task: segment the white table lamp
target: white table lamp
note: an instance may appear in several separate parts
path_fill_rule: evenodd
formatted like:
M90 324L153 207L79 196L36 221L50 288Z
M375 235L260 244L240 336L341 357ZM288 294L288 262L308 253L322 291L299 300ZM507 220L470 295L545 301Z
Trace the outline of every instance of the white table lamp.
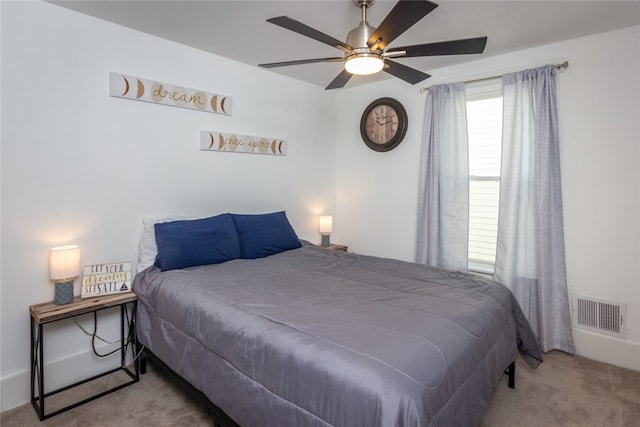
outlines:
M319 216L318 227L319 232L322 238L321 242L321 246L326 247L330 247L330 235L332 232L332 222L333 224L332 216Z
M74 296L74 290L73 288L74 280L80 273L80 253L79 246L75 245L53 247L49 251L49 276L51 280L55 282L55 295L54 302L59 305L66 304L73 302Z

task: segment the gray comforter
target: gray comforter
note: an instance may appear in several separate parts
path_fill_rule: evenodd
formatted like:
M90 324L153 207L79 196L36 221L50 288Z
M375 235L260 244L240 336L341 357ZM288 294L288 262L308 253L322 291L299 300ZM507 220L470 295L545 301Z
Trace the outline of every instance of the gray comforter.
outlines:
M475 426L481 419L494 389L509 364L515 360L518 346L527 363L535 367L542 359L534 335L507 287L472 276L405 262L327 250L307 244L300 248L256 260L234 260L220 264L163 272L153 266L137 275L133 287L139 298L137 329L141 342L242 426Z

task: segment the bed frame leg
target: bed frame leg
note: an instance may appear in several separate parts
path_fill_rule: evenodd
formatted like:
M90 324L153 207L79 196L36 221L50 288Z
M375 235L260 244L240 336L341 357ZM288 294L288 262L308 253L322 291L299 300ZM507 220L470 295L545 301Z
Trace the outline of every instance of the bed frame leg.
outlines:
M147 360L148 360L146 352L144 351L142 346L140 344L138 349L140 369L140 374L146 374L147 372Z
M508 375L508 384L509 388L514 389L515 389L515 371L516 367L515 366L515 362L512 362L505 373Z

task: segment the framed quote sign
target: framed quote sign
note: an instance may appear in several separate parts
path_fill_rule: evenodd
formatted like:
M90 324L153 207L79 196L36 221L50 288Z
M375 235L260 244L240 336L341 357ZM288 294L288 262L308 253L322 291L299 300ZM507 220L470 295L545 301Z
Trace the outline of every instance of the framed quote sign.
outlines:
M118 293L131 292L131 262L122 262L120 263L89 265L83 267L83 272L81 286L81 298L101 296Z

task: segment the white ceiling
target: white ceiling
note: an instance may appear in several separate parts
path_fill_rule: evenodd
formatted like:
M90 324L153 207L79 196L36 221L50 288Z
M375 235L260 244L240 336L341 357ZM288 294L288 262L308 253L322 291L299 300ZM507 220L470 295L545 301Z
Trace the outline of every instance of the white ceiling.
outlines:
M75 0L57 0L52 3L147 33L200 49L253 66L263 63L336 56L342 56L342 51L266 22L267 18L286 15L335 38L345 40L347 33L360 22L360 11L351 0L320 1L304 0L273 1L263 0L246 1L190 0L159 1ZM640 24L640 0L614 1L520 1L516 0L482 1L434 0L439 6L393 42L390 47L482 36L489 36L484 57ZM342 63L316 63L269 69L274 72L324 87L341 71ZM438 57L397 59L397 61L427 73L433 69L477 59L480 55L458 55ZM379 24L395 4L396 0L379 0L368 10L368 22L375 27ZM345 88L393 77L385 72L375 76L353 77Z

